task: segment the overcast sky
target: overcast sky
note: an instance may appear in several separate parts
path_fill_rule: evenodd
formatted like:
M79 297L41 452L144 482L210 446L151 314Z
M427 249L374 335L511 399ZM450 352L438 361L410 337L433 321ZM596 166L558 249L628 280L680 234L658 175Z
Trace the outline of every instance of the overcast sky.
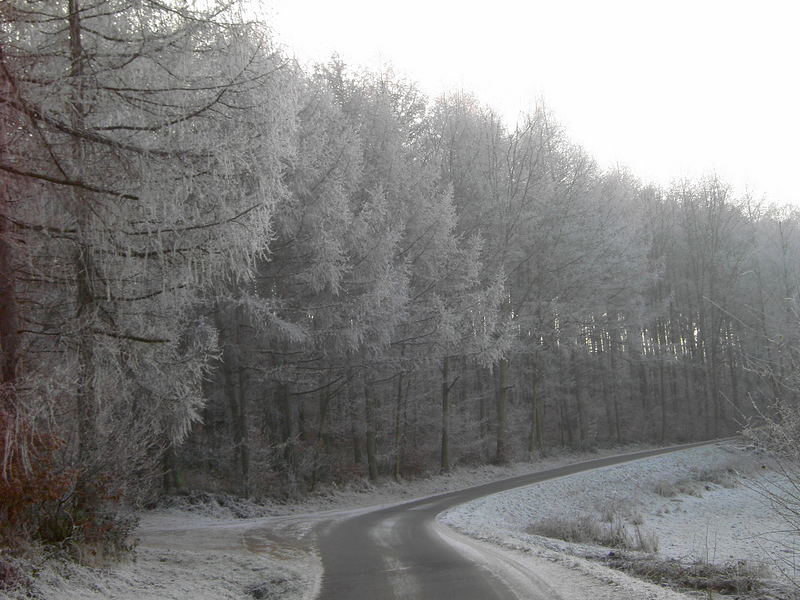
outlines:
M273 27L279 43L303 62L326 60L336 51L348 64L372 67L390 63L398 74L418 82L423 90L433 97L445 90L466 89L500 112L510 125L541 96L576 142L584 146L602 165L623 164L645 180L667 183L673 178L715 172L742 191L747 186L756 197L766 196L771 202L800 204L800 151L800 2L779 0L564 0L532 1L494 0L485 2L422 0L384 2L380 0L262 0L266 17Z

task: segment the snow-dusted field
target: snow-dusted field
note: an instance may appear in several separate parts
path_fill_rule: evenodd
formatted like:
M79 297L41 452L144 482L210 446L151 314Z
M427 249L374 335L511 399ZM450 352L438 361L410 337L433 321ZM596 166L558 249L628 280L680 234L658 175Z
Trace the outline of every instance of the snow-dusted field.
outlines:
M509 547L513 547L558 561L572 561L570 554L593 554L592 549L525 533L528 527L549 518L577 518L587 515L602 523L610 518L620 519L632 532L637 525L645 533L656 534L660 555L689 562L700 560L718 563L733 560L744 560L766 565L777 575L776 557L787 557L787 548L797 548L796 535L784 531L786 525L768 509L758 489L776 476L749 453L730 443L693 449L596 470L509 491L456 507L439 517L441 522L469 535ZM604 576L598 569L609 570L579 560L576 567ZM710 482L730 470L737 470L738 476L731 474L719 483Z

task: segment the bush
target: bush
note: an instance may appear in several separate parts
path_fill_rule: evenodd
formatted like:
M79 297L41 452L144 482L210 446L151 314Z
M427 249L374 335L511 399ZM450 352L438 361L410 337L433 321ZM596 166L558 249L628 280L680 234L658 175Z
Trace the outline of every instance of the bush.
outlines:
M28 422L20 417L4 411L0 413L0 441L3 445L2 466L0 473L0 543L7 547L16 547L35 537L43 523L42 514L58 509L63 499L74 484L76 473L72 470L60 468L57 463L56 452L62 445L62 441L51 434L36 433Z
M131 549L129 539L136 522L131 518L120 515L115 510L120 495L113 490L112 476L90 475L59 465L58 454L64 443L51 433L36 432L32 425L17 415L0 411L0 441L3 445L2 466L0 473L0 545L16 551L24 549L30 542L39 542L66 550L83 562L96 562L118 557Z

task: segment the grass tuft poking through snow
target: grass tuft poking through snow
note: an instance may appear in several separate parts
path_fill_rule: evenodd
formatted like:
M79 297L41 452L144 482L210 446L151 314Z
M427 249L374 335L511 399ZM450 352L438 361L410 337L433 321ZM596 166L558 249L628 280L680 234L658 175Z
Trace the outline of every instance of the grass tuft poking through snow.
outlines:
M653 532L645 530L636 525L630 528L619 518L615 517L608 521L599 521L596 517L588 515L582 515L576 518L549 517L533 524L526 529L527 533L571 542L595 544L612 548L635 550L649 553L658 552L658 538Z
M690 477L686 477L671 481L667 480L658 482L653 486L653 491L660 496L667 498L673 498L683 495L687 496L702 497L704 491L711 491L710 484L729 489L736 487L738 470L737 465L740 469L743 464L732 461L722 466L696 469Z
M762 587L762 580L769 577L770 573L763 565L747 561L729 561L719 565L699 560L689 564L675 559L666 559L655 556L629 556L618 553L612 553L602 559L603 563L611 567L663 585L709 593L733 594L742 595L760 591Z

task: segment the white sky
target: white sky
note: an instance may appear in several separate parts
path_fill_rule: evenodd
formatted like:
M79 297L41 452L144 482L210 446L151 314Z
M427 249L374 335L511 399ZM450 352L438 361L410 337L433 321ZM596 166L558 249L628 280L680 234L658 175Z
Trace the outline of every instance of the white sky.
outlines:
M644 180L667 184L671 179L714 171L741 191L747 187L757 197L765 195L770 202L800 204L800 1L794 0L536 0L496 0L481 2L442 0L261 0L262 8L281 45L303 62L327 60L335 51L351 66L377 67L390 62L398 74L415 81L432 97L451 89L466 89L500 112L509 124L542 96L575 142L582 144L602 165L624 164Z

